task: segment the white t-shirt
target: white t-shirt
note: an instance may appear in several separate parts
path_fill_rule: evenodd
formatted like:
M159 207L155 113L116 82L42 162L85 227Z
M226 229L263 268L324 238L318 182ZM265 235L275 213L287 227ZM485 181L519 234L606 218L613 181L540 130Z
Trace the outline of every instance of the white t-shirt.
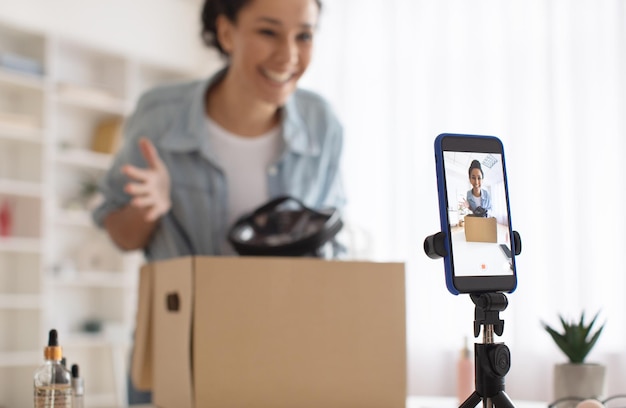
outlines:
M478 197L472 194L474 199L474 203L476 204L476 207L478 207L482 206L482 195Z
M267 172L269 167L276 163L285 146L281 136L281 127L277 126L266 133L255 137L246 137L237 135L228 131L211 119L207 118L208 129L213 138L213 145L218 163L225 175L228 188L228 198L229 208L228 225L232 226L238 218L270 200L267 182ZM224 247L225 254L234 253L229 244Z

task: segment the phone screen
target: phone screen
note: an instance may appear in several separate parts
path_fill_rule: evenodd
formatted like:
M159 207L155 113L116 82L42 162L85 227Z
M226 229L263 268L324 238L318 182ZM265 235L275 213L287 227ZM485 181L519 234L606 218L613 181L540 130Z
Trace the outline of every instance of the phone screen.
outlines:
M438 157L439 194L443 228L447 233L449 249L446 262L448 285L452 284L455 290L462 293L494 291L513 291L516 285L515 261L508 195L508 191L502 143L496 137L463 135L441 135L437 145Z

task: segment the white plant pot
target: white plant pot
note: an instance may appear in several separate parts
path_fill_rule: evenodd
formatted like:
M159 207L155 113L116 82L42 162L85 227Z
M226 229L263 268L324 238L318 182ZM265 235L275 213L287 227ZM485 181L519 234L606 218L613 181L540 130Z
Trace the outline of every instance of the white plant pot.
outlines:
M569 397L575 397L583 399L593 398L602 399L606 394L606 366L599 364L589 363L577 364L568 363L564 364L556 364L554 370L554 400ZM570 406L576 406L575 402ZM568 406L566 404L560 406Z

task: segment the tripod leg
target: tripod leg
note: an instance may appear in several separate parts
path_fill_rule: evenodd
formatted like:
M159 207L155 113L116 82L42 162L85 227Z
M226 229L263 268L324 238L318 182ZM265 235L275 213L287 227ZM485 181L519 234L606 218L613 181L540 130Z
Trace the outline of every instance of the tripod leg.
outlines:
M496 408L514 408L514 404L513 403L508 396L504 391L501 391L491 398Z
M480 395L475 391L460 405L460 407L458 408L475 408L481 400L482 399Z

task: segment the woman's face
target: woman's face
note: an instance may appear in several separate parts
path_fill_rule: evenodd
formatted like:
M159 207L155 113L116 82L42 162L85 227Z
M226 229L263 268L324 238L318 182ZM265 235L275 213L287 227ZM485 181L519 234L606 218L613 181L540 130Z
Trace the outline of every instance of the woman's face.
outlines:
M482 174L480 169L474 168L472 168L470 174L470 182L473 187L474 190L477 191L481 188L482 180Z
M298 81L308 67L311 58L314 32L318 21L319 9L315 0L252 0L240 10L236 21L232 22L223 17L218 19L218 28L220 43L230 57L229 74L233 74L246 92L263 101L281 107L295 89Z

